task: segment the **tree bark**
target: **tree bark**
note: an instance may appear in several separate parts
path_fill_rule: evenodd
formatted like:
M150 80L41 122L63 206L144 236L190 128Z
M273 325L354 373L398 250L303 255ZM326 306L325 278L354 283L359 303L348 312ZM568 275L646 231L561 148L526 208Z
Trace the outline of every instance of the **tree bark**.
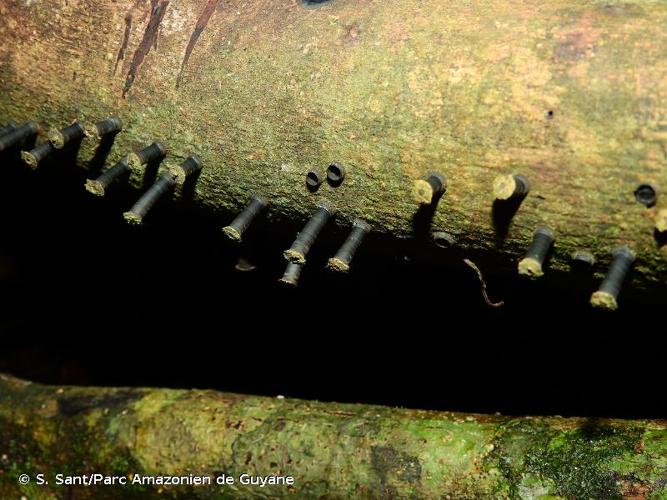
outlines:
M157 498L547 498L663 498L667 493L667 422L545 417L524 418L447 413L228 394L211 391L125 388L48 387L2 376L0 380L0 497L6 498ZM58 485L56 474L71 475L96 474L127 477L127 485L103 486ZM189 476L211 477L212 485L163 486L132 484L134 477ZM294 477L294 485L244 485L240 475ZM214 479L223 475L236 479L233 485L217 486ZM19 474L29 474L29 485L18 484ZM37 486L37 474L43 474L48 484Z
M177 162L196 152L205 165L196 189L196 202L221 216L221 227L257 192L271 198L269 216L275 224L294 230L311 214L317 202L327 199L338 208L337 224L346 228L359 216L397 244L408 240L427 246L429 229L444 230L457 237L457 244L468 256L490 261L490 268L513 273L538 224L549 224L557 236L548 274L568 273L572 251L587 248L599 258L595 270L601 277L617 244L629 244L637 253L633 284L640 289L657 290L667 279L667 266L653 232L653 211L634 201L633 190L644 181L667 187L667 4L646 1L610 2L486 0L482 2L425 0L361 1L334 0L309 7L302 2L190 0L121 0L114 2L81 2L46 0L38 2L5 1L0 8L0 117L20 121L32 119L61 128L76 119L90 121L118 114L125 124L107 164L158 138L169 147L168 162ZM521 173L533 186L507 229L492 217L492 183L497 174ZM421 218L411 193L413 183L435 169L447 175L448 187L432 218ZM324 168L337 159L349 172L342 186L309 193L305 188L305 173L312 167ZM78 157L85 163L95 148L87 143ZM135 172L133 183L139 185L140 172Z

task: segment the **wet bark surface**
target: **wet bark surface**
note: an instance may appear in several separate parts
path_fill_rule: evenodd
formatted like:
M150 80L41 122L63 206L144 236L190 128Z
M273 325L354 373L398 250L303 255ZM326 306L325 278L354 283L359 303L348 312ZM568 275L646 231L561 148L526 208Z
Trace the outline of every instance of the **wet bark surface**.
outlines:
M284 498L412 498L509 498L548 495L558 498L658 498L665 493L665 468L667 464L667 428L662 421L634 421L548 417L526 418L418 411L373 406L310 402L286 399L253 397L207 391L192 391L40 386L4 376L0 380L0 471L0 493L8 498L23 494L35 498L117 498L121 492L124 497L157 498ZM136 485L91 487L56 485L56 470L66 476L97 472L126 476L189 475L239 477L244 473L256 476L278 475L294 477L294 485L257 487L236 482L234 487L204 486L148 486ZM16 479L22 473L30 474L33 483L21 487ZM36 486L34 479L37 473L45 473L50 485Z

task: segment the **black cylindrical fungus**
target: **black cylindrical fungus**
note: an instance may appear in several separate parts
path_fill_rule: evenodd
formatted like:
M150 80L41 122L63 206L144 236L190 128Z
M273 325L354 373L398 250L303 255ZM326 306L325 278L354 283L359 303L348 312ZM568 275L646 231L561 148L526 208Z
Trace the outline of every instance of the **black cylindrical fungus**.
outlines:
M4 126L0 128L0 137L1 137L7 134L16 130L16 124L13 122L9 122Z
M119 117L109 117L94 124L86 127L86 135L93 138L102 139L103 137L115 135L121 131L123 126Z
M657 203L658 195L658 191L657 187L653 184L649 183L642 183L636 188L634 192L635 198L638 202L647 207L652 207Z
M295 240L290 248L284 252L284 256L288 261L299 264L305 264L306 257L312 245L323 228L335 213L335 209L328 204L324 203L319 206L317 210L298 234Z
M126 159L123 159L118 162L115 165L95 179L88 179L86 182L85 187L87 191L97 196L104 196L107 190L115 180L130 174L130 168Z
M303 266L300 264L289 262L287 266L283 275L279 281L284 284L292 286L298 286L298 281L300 277Z
M21 158L30 168L35 169L37 168L40 162L52 154L55 150L54 146L49 142L45 142L28 151L21 151Z
M166 155L166 149L162 143L156 141L144 148L128 155L127 161L131 168L139 168L146 164L161 161Z
M172 190L176 183L175 175L170 172L164 172L154 183L139 199L130 210L123 214L124 219L130 224L141 225L145 217L148 213L160 199Z
M346 171L343 165L339 163L334 162L330 163L327 169L327 178L330 185L335 186L339 186L343 182L346 175Z
M26 143L37 134L39 128L37 124L33 122L29 122L14 130L9 132L4 135L0 136L0 153L21 146Z
M323 175L320 171L316 169L311 169L306 175L306 187L311 191L315 191L319 188L322 183L324 179Z
M456 238L450 233L443 231L436 231L432 233L432 240L435 245L440 248L445 249L453 249L456 245Z
M518 174L514 175L510 174L496 177L493 183L493 191L495 199L503 201L511 199L520 199L526 197L530 190L530 184L528 180L525 176Z
M617 300L624 282L635 260L635 255L631 248L625 245L622 245L614 249L612 261L606 275L597 291L592 294L590 301L591 305L598 308L609 310L615 310L619 307Z
M553 231L545 225L537 228L533 235L532 241L524 257L518 264L518 270L519 274L533 278L539 278L544 274L543 269L543 265L553 244L555 237Z
M74 124L59 130L55 128L51 128L48 133L49 142L57 149L63 149L67 144L79 141L85 137L85 129L80 123L76 122Z
M353 224L353 228L347 238L334 257L328 260L327 268L335 271L344 272L349 272L350 264L359 247L370 230L370 225L360 219L356 219Z
M195 181L203 167L203 163L197 155L191 155L177 167L171 169L175 176L177 183L184 184L188 181Z
M413 196L416 202L422 205L429 205L439 198L446 191L446 177L442 174L438 172L433 172L426 177L426 178L415 181L413 187Z
M243 211L227 226L223 228L223 233L233 241L240 242L244 233L246 230L264 208L268 207L268 201L260 196L254 195Z

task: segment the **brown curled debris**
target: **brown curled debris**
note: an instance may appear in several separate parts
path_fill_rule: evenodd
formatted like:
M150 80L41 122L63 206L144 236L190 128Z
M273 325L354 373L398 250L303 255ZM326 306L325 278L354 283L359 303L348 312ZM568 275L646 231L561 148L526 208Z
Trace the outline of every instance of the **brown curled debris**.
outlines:
M502 307L505 301L493 302L489 299L487 292L487 286L482 274L479 268L470 260L464 257L463 261L466 265L473 269L476 273L480 283L481 291L482 296L486 304L494 308Z

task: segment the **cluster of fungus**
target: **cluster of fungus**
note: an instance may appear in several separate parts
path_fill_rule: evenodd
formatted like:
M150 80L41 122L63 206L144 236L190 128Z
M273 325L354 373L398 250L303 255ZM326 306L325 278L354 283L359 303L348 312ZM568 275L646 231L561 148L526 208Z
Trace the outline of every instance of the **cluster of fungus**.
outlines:
M11 122L0 129L0 153L19 149L24 163L33 169L56 152L77 144L83 140L112 141L123 129L122 121L116 116L87 125L75 122L61 129L51 128L47 133L48 140L35 145L40 128L34 121L18 126ZM177 167L164 167L155 181L123 216L128 223L139 226L157 202L172 192L177 184L198 176L203 162L195 155L191 155ZM115 182L126 177L134 170L153 168L159 171L162 161L167 155L167 148L158 140L142 148L128 154L97 177L86 180L85 189L95 196L103 197ZM280 282L296 286L309 251L320 233L337 212L335 206L321 201L284 255L288 265ZM619 292L636 258L633 250L624 244L614 249L610 266L598 289L591 296L590 303L595 307L611 310L617 309ZM538 279L545 274L544 267L550 253L556 242L555 230L545 225L540 225L534 231L531 242L517 267L518 274L531 279ZM497 176L492 185L495 203L513 205L516 210L530 193L531 185L528 179L519 173ZM353 257L371 229L366 221L355 218L347 238L327 264L329 270L345 273L349 271ZM222 231L233 242L241 242L245 232L252 223L270 204L268 197L255 193L244 209ZM432 172L424 178L414 181L412 195L417 204L434 208L446 190L446 178L441 172ZM312 192L318 191L326 178L331 187L341 186L347 173L341 163L331 162L324 173L315 167L306 173L306 188ZM657 203L657 188L651 184L642 184L634 192L637 201L650 208ZM579 249L572 255L573 266L592 269L595 263L595 256L587 249ZM655 231L659 234L667 234L667 207L654 211ZM432 240L439 246L448 248L454 245L454 239L442 237L448 233L436 231Z

